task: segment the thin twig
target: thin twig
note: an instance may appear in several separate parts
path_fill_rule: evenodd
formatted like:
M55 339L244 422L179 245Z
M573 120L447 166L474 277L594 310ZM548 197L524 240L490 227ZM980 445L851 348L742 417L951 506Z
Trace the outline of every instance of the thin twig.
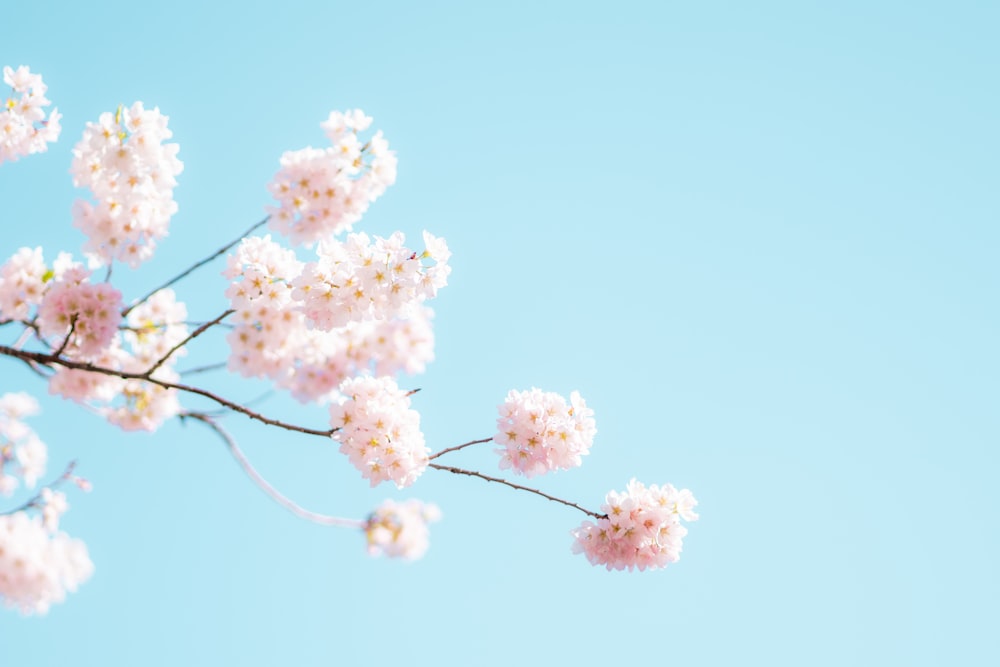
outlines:
M428 460L433 460L441 456L450 452L457 451L476 444L491 442L494 438L484 438L486 439L475 440L456 446L444 449L430 456Z
M72 460L62 474L47 485L43 486L39 492L20 506L11 510L0 512L0 515L10 515L22 511L37 507L41 507L42 490L47 489L54 490L71 478L74 470L77 464L77 460Z
M146 371L146 375L150 376L163 364L179 349L220 321L236 311L233 309L228 309L213 320L202 324L183 340L179 342L168 351Z
M503 479L489 476L476 471L472 471L455 467L431 463L428 467L457 474L480 478L490 482L495 482L515 489L529 492L547 499L576 509L588 515L598 519L607 518L607 515L597 513L586 509L576 504L547 494L537 489L532 488L513 483Z
M70 329L62 343L58 349L52 354L56 357L59 357L65 350L74 332L77 321L77 316L73 315L70 321Z
M256 223L248 229L239 237L221 248L210 256L203 259L168 281L153 290L141 298L134 302L122 312L122 317L126 317L130 311L146 301L156 293L171 286L185 277L197 269L224 254L247 236L260 227L267 223L270 216L268 216Z
M313 429L296 425L266 417L239 404L201 388L185 384L170 382L148 376L144 373L135 373L96 366L90 363L74 361L53 355L19 350L0 344L0 355L10 356L21 360L27 364L35 363L46 366L61 366L65 368L92 372L127 379L142 380L161 387L198 395L209 399L236 412L263 423L293 431L329 438L339 428L323 429Z
M362 528L366 525L365 521L344 518L321 514L304 509L293 501L282 494L257 472L230 434L225 430L213 419L206 414L194 412L188 412L180 415L181 419L189 418L202 422L214 431L225 443L230 452L250 479L266 494L273 500L292 513L301 518L321 525L357 528Z
M217 370L225 369L227 365L226 361L213 364L205 365L181 371L178 372L181 376L190 375Z

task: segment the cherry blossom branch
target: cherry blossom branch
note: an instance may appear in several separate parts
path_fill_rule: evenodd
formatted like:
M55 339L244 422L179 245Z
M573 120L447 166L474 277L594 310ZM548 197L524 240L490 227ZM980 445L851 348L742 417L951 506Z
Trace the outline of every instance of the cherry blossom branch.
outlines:
M206 414L195 412L186 412L179 415L182 421L186 418L194 419L206 425L216 433L225 443L228 449L247 475L266 495L293 514L308 521L322 525L358 528L362 528L366 525L365 521L344 518L321 514L307 510L282 494L257 472L230 434L214 419Z
M248 417L266 424L297 432L324 437L328 437L340 429L336 428L319 430L296 425L266 417L239 404L199 387L166 381L151 377L146 373L134 373L97 366L84 362L77 362L50 354L19 350L0 344L0 354L17 358L29 365L34 363L50 367L54 365L70 369L87 371L121 378L142 380L167 389L172 389L201 396Z
M0 512L0 516L5 515L10 515L33 508L41 508L42 490L47 489L54 490L73 477L72 474L78 462L74 460L69 463L67 467L61 475L48 484L43 486L41 490L31 498L21 505L11 510Z
M450 452L457 451L476 444L486 443L493 441L493 438L484 438L486 439L475 440L456 446L444 449L430 456L428 460L433 460L441 456Z
M493 477L478 472L455 467L431 463L428 467L453 473L483 479L489 482L495 482L519 490L529 492L547 499L576 509L584 513L597 519L607 518L607 515L594 512L586 509L576 504L550 495L536 489L510 482L501 478Z
M228 309L214 319L201 325L190 334L186 338L175 345L169 350L146 371L146 375L151 375L171 357L175 352L208 329L213 326L236 311L233 309Z
M202 266L212 261L227 252L255 230L267 223L270 215L248 228L242 235L221 248L211 255L201 260L173 278L153 290L124 309L122 313L122 317L127 316L129 312L139 305L143 303L158 292L171 286Z

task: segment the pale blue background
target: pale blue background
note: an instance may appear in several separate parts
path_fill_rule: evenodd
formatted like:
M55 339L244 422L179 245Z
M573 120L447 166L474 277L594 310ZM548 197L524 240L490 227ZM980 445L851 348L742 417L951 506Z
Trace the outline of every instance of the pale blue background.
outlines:
M171 235L149 266L115 275L134 297L260 219L280 152L325 141L318 124L333 109L362 107L400 154L399 179L358 228L380 234L428 229L445 237L454 251L452 283L437 301L437 362L411 385L433 448L492 435L495 406L510 388L579 389L597 414L599 437L583 468L538 481L548 490L593 507L632 477L691 488L701 502L680 563L658 573L608 573L569 553L569 532L583 515L534 497L433 471L404 493L368 486L330 444L231 418L226 420L262 472L312 509L361 517L386 494L438 501L444 512L425 560L412 564L367 559L359 534L307 524L282 511L253 487L206 429L172 423L154 435L123 436L81 409L46 398L45 388L16 363L0 360L0 391L27 388L44 399L44 418L34 421L57 466L77 457L95 492L72 495L64 529L86 540L98 570L91 582L43 619L0 613L0 665L151 665L989 665L998 664L998 329L1000 5L992 2L286 3L8 3L0 14L0 64L27 64L43 74L64 117L64 138L47 153L0 168L4 258L24 244L79 252L82 236L70 226L70 152L87 120L137 98L168 113L184 165ZM219 262L183 284L193 319L208 319L224 308ZM326 414L273 396L260 409L321 428ZM455 464L495 470L495 459L487 448L454 456ZM252 399L263 388L216 377L213 385L235 398ZM198 341L201 360L222 354L221 334Z

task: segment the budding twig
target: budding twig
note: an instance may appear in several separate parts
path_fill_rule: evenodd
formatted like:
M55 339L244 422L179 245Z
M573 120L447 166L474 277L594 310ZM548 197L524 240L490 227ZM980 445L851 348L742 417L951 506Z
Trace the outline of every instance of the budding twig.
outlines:
M255 230L267 223L270 216L268 216L256 223L231 242L221 248L211 255L201 260L173 278L153 290L124 309L122 313L122 317L127 316L129 312L139 305L143 303L159 291L168 288L202 266L208 263L227 252Z
M584 513L597 519L607 518L607 515L594 512L586 509L576 504L550 495L536 489L510 482L501 478L493 477L478 472L455 467L431 463L428 467L456 474L479 478L491 482L495 482L519 490L529 492L547 499L576 509Z
M428 460L433 460L441 456L450 452L457 451L476 444L491 442L494 438L484 438L486 439L475 440L456 446L444 449L430 456Z
M183 340L175 345L146 371L146 376L150 376L178 350L195 338L211 327L219 323L227 316L235 312L233 308L224 312L214 319L201 325Z
M216 420L204 413L188 412L179 415L181 419L190 418L198 421L206 425L216 433L225 443L228 449L250 479L266 494L273 500L296 516L320 525L359 528L365 527L365 521L344 518L321 514L305 509L281 493L262 477L249 461L230 434L218 424Z

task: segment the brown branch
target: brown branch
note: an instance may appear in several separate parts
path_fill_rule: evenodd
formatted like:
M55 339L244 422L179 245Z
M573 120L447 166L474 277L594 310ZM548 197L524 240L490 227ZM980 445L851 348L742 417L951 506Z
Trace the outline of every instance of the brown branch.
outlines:
M173 278L153 290L124 309L122 313L122 317L127 316L129 312L139 305L143 303L159 291L168 288L188 275L197 269L224 254L250 234L268 222L270 216L268 216L256 223L244 232L241 236L224 246L208 257L204 258Z
M510 482L501 478L493 477L477 472L454 467L431 463L428 467L456 474L479 478L491 482L495 482L519 490L529 492L547 499L576 509L584 513L597 519L607 518L607 515L597 513L586 509L576 504L547 494L539 490Z
M168 351L146 371L146 375L150 376L161 366L179 349L214 325L219 323L226 317L235 312L235 309L228 309L213 320L205 323L200 326L184 339L175 345Z
M190 418L205 424L217 434L225 443L228 449L250 479L266 494L273 500L296 516L320 525L362 528L366 525L365 521L344 518L321 514L304 509L293 501L282 494L257 472L230 434L221 427L214 419L203 413L187 412L179 415L181 419Z
M428 460L433 460L441 456L450 452L457 451L476 444L486 443L493 441L493 438L484 438L486 439L475 440L456 446L444 449L430 456Z
M328 437L338 430L337 428L319 430L295 425L266 417L239 404L201 388L185 384L170 382L150 377L145 373L135 373L96 366L90 363L74 361L50 354L18 350L4 345L0 345L0 355L10 356L21 360L27 364L35 363L45 366L61 366L65 368L103 374L128 380L129 379L143 380L167 389L172 389L205 397L223 406L257 421L289 430L324 437Z
M59 348L52 354L58 358L65 350L74 332L77 321L77 316L73 315L70 321L69 331Z

